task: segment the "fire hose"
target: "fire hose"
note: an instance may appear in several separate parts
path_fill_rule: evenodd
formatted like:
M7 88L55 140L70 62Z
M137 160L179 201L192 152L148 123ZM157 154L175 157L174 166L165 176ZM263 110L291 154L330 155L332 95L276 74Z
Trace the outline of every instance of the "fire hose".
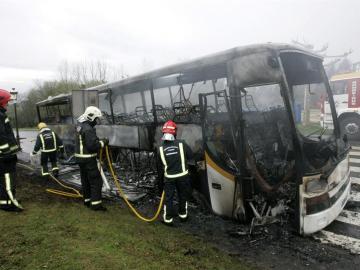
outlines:
M113 180L117 188L118 193L120 197L122 197L128 206L135 215L137 217L141 220L147 222L152 222L156 220L159 215L161 211L165 195L165 193L163 190L161 197L159 205L157 210L155 214L152 218L147 218L141 215L133 206L128 200L121 187L119 178L117 176L113 167L110 157L109 149L107 145L105 148L105 154L108 164L109 169L113 178ZM100 151L100 164L102 159L103 153L102 148Z
M47 192L63 196L75 198L83 198L83 196L79 191L74 188L67 186L64 184L59 180L51 174L49 174L50 178L51 178L61 186L64 188L74 191L74 193L67 192L59 190L53 189L46 189Z
M53 189L46 189L47 192L63 196L75 198L83 198L82 194L77 190L76 189L66 185L59 180L51 174L49 174L50 178L52 179L65 189L72 190L74 193L64 191ZM16 163L19 165L29 170L34 171L34 168L31 167L21 163Z

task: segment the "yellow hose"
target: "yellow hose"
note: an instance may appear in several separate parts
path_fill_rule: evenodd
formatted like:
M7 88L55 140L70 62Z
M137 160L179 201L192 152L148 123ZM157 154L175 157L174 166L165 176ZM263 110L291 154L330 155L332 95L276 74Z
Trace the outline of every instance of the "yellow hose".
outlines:
M121 196L132 211L140 220L147 222L152 222L156 220L160 214L164 199L165 192L163 190L161 197L159 205L157 210L155 214L152 218L148 218L144 217L139 213L137 211L128 200L125 195L121 187L120 182L116 174L115 173L110 157L108 146L106 146L105 149L106 156L108 163L108 165L116 186L118 190L119 196ZM100 161L101 163L102 154L102 150L101 148L100 155Z
M34 171L35 171L35 169L31 167L21 163L17 162L17 165L19 165L29 170Z
M46 189L47 192L63 196L75 198L81 198L83 197L78 190L75 189L62 183L61 181L56 178L51 174L49 174L50 178L51 178L55 181L61 186L66 189L68 189L74 191L74 193L72 193L64 191L52 189ZM34 171L34 168L31 167L21 163L16 163L19 165L29 170Z
M51 174L49 174L50 178L51 178L55 181L61 186L66 189L68 189L74 191L74 193L67 192L59 190L51 189L46 189L47 192L63 196L75 198L83 198L82 194L77 190L76 189L69 186L67 186L61 182L61 181L56 178Z

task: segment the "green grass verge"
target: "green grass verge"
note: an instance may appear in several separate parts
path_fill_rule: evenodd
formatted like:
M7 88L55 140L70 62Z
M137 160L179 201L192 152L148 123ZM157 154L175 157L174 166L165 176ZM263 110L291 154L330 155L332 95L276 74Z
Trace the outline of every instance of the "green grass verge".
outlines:
M310 123L307 125L297 124L297 127L300 132L305 136L314 132L319 131L318 134L322 129L319 123Z
M79 200L61 198L44 192L44 188L38 184L22 183L18 190L19 196L26 210L22 213L11 213L0 211L0 269L67 269L71 270L82 269L208 269L252 269L238 259L218 250L202 239L186 233L178 228L169 228L158 222L147 224L136 219L128 210L114 203L107 203L108 211L103 213L94 212L85 208Z
M329 135L333 134L334 131L331 129L325 129L318 123L310 123L307 125L297 124L297 127L299 131L304 135L302 136L309 136L310 134L315 136L324 133L324 135Z

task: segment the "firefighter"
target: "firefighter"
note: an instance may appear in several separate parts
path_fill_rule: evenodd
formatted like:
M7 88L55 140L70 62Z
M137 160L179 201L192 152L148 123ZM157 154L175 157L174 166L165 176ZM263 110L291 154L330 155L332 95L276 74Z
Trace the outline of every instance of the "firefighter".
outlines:
M162 144L159 148L159 155L164 168L164 181L165 201L163 211L163 222L167 225L172 225L175 216L173 206L173 199L176 190L179 199L178 216L182 222L187 220L188 216L188 200L191 188L190 183L187 161L192 158L192 152L185 142L176 139L176 124L171 120L166 122L162 128L163 137L162 138Z
M102 204L101 192L103 183L97 164L97 152L108 144L108 139L99 140L96 134L95 125L99 123L102 116L101 110L94 106L86 107L84 114L79 117L78 120L76 139L76 150L75 154L76 160L79 165L80 169L82 189L83 189L84 205L93 210L107 211L106 209Z
M38 127L39 133L37 137L33 152L32 153L34 156L39 150L41 153L41 175L46 177L49 175L48 162L50 160L52 168L51 173L57 178L59 171L57 164L57 152L60 151L60 156L62 156L63 158L64 148L62 141L56 133L47 127L46 123L40 122L37 127Z
M7 211L21 212L23 209L15 197L16 189L15 183L16 167L17 157L16 153L20 150L17 144L9 119L6 114L6 109L11 96L9 92L5 90L0 89L0 209Z

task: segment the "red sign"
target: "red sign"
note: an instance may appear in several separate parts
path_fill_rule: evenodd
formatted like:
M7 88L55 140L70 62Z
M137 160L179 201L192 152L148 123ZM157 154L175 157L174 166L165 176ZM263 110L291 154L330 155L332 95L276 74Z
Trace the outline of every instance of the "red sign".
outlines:
M351 108L356 108L360 107L360 79L352 79L350 80L349 80L347 85L348 99L348 107Z

